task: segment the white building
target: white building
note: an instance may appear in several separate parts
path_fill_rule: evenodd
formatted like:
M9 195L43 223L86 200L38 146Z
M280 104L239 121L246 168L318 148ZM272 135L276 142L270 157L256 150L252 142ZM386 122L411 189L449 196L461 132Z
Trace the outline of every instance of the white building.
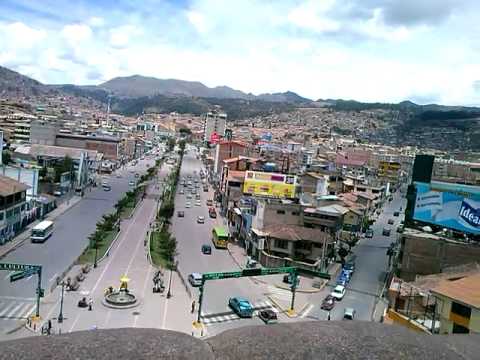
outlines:
M212 134L215 133L221 137L225 136L226 123L227 119L227 114L217 111L213 111L207 113L203 115L204 127L204 139L203 137L204 142L209 142Z

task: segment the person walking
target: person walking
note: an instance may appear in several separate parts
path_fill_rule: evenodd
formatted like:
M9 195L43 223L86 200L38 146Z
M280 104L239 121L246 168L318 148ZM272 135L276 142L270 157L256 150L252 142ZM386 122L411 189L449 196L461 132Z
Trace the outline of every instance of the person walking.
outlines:
M49 318L47 328L47 334L49 335L51 334L52 324L51 320Z
M92 311L93 303L93 299L91 298L89 298L88 305L88 310L91 311Z
M191 306L191 313L193 314L195 311L195 300L193 300Z
M330 312L328 312L328 315L327 320L330 321L331 319Z

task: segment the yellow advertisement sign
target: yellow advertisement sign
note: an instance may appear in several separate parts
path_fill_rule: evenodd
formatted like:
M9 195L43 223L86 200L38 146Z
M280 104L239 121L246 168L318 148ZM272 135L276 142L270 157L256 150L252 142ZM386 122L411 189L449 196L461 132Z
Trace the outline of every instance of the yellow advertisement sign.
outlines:
M295 175L288 175L276 173L270 173L251 171L247 171L244 182L243 191L246 194L265 196L280 198L295 198L295 191L297 180Z

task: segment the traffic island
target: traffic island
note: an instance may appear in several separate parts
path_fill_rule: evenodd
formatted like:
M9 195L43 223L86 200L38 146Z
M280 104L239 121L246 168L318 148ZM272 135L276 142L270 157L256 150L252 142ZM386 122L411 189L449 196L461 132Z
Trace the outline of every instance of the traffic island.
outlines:
M112 286L106 291L103 301L102 299L102 304L110 308L119 309L128 309L132 308L137 307L140 303L139 299L128 289L128 285L129 279L124 276L120 279L121 284L119 289L115 290Z

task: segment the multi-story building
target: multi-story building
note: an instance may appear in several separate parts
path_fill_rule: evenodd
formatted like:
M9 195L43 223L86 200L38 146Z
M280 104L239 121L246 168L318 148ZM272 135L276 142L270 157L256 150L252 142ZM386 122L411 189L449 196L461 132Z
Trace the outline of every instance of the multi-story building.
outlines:
M49 145L55 145L56 137L58 130L58 124L54 121L36 120L38 121L33 121L30 125L30 141L32 144Z
M2 244L15 236L23 226L23 215L26 210L26 194L27 186L8 177L0 176L0 244Z
M204 127L204 139L203 137L204 142L210 142L212 134L216 133L220 138L225 136L226 125L227 119L227 114L219 111L212 111L203 115Z
M461 278L444 281L430 291L437 300L436 312L440 323L440 334L453 334L480 333L480 273Z
M247 156L248 147L245 143L235 140L230 140L226 141L220 141L216 146L215 150L215 154L213 168L213 173L216 175L222 171L223 161L229 159L241 156Z

